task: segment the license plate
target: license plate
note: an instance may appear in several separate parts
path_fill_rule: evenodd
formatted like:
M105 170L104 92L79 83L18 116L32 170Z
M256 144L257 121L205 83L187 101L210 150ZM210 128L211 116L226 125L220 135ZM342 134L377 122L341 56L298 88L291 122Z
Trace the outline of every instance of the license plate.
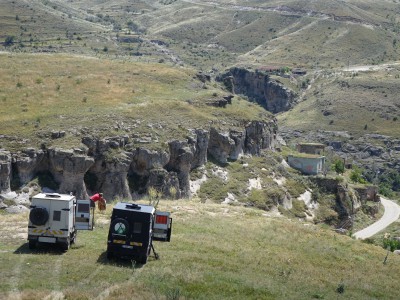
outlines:
M122 245L122 248L133 249L133 246L126 245Z
M56 238L52 237L39 237L38 240L40 242L52 243L56 243Z

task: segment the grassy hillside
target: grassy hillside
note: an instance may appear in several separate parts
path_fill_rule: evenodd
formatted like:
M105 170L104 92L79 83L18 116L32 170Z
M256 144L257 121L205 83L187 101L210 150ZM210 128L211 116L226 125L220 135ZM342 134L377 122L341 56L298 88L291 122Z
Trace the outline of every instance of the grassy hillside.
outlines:
M172 56L178 57L185 63L200 68L213 68L222 69L238 63L262 65L316 66L329 67L344 66L348 64L375 64L399 59L400 31L399 7L395 1L382 1L378 3L371 1L309 1L297 0L275 1L218 1L172 0L132 1L122 0L116 1L82 0L77 1L33 0L28 3L21 0L6 0L1 4L0 19L0 40L5 41L7 36L14 36L14 43L5 48L17 51L37 51L70 52L97 54L104 51L113 55L120 55L135 59L143 56L149 59L173 61ZM162 41L163 47L159 47L151 41Z
M269 118L269 114L259 107L236 97L232 105L222 108L206 106L205 101L227 95L214 83L210 82L205 84L195 78L195 71L191 69L173 68L163 64L135 63L106 59L64 55L0 54L0 63L3 67L0 71L0 124L3 135L12 136L8 139L2 139L2 148L25 147L45 142L51 131L66 131L66 138L55 142L64 146L78 145L82 134L92 133L102 136L113 134L119 135L136 133L142 136L150 136L161 144L169 139L186 137L189 128L209 128L211 121L215 127L228 128L242 127L245 121ZM51 145L53 141L46 141Z
M79 232L77 243L66 253L42 247L32 253L26 244L27 215L2 215L0 225L1 236L0 251L0 278L2 282L0 289L0 297L9 299L21 296L24 300L50 297L116 299L136 298L145 299L342 299L398 299L397 283L400 278L396 270L400 262L400 257L390 255L386 264L382 264L386 254L383 248L366 244L312 225L308 226L296 221L289 221L282 217L267 216L263 211L246 208L201 203L194 201L165 201L160 204L160 208L172 211L174 225L171 243L154 244L161 257L160 261L151 258L145 266L136 266L130 261L107 261L105 255L110 209L104 214L97 214L96 229L92 232Z
M359 136L368 133L377 133L396 137L400 137L400 128L399 124L400 110L397 91L400 80L400 68L395 65L389 68L383 68L374 71L352 72L320 72L317 78L305 93L304 100L293 109L278 116L281 125L302 130L314 130L317 123L320 130L346 130Z
M345 3L338 1L237 1L233 4L229 1L176 1L171 4L137 17L136 21L147 29L147 34L154 35L171 43L171 47L188 62L199 67L209 67L214 63L219 69L235 63L259 64L263 65L286 64L291 66L300 65L310 66L321 65L325 67L346 65L349 60L354 64L373 63L398 59L398 21L396 13L398 7L392 2L386 1L378 4L368 1L353 1ZM235 57L228 57L234 53Z

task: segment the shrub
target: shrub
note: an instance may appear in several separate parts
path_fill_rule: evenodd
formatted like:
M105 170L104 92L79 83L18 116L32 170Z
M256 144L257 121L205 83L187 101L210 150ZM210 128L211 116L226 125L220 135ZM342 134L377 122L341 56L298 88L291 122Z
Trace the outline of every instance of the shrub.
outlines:
M6 47L11 46L14 42L15 37L13 36L6 36L4 43L5 48Z
M363 177L362 174L361 169L356 166L355 166L351 172L350 177L351 181L355 183L359 183L364 184L366 183L366 181Z
M266 210L270 210L278 202L282 195L281 194L282 190L278 189L266 189L262 190L252 189L249 196L248 197L248 201L252 204L258 208Z
M383 240L383 248L386 249L390 249L390 251L392 251L400 249L400 242L399 240L391 239L390 236L389 237L385 237Z
M345 169L345 166L343 160L339 159L336 159L334 162L333 166L333 170L337 173L339 174L343 174Z
M316 217L315 220L317 223L322 222L327 224L332 225L336 223L338 219L338 214L336 211L329 207L325 205L321 205L318 209L316 213Z

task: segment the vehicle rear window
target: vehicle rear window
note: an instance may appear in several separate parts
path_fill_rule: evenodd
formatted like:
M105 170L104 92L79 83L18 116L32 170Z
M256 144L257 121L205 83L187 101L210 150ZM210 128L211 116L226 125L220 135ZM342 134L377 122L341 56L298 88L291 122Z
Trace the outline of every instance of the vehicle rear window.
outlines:
M53 211L53 221L60 221L61 217L61 211Z
M78 204L77 211L80 212L84 213L88 213L90 210L89 204Z
M133 233L141 233L142 227L142 223L134 222L133 231Z

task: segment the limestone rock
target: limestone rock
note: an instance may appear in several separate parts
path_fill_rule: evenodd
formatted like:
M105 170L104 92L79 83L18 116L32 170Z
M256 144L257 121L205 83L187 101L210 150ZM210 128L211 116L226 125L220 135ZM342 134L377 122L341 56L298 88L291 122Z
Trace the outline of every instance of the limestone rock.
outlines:
M138 148L132 153L133 155L131 167L131 171L139 175L148 175L150 170L153 169L163 168L168 162L170 158L169 154L162 150L156 151L143 148Z
M16 206L12 206L5 208L5 210L7 213L14 214L24 213L29 211L29 208L25 207L27 206L19 205L14 205Z
M249 99L254 100L271 112L276 113L288 110L293 107L297 100L297 95L277 80L272 80L269 75L263 72L249 70L242 68L234 67L224 74L218 77L217 80L224 82L228 90L234 93L246 95Z
M38 170L47 168L43 165L45 158L45 152L42 150L38 150L31 148L29 148L17 154L13 157L21 187L22 186L27 183L34 178L35 175Z
M0 149L0 193L5 193L10 192L10 188L11 170L12 170L11 165L12 158L10 152L3 150Z
M77 154L72 150L54 149L48 149L49 164L49 168L55 179L60 184L59 191L61 193L72 193L79 199L87 199L88 196L84 182L84 175L94 163L94 159L85 155Z
M190 147L189 146L187 141L181 141L175 140L169 142L170 159L166 167L167 170L177 172L179 183L180 192L183 197L190 197L190 179L189 174L194 156Z
M188 141L192 148L192 151L194 156L192 161L191 166L192 169L205 165L207 162L207 151L209 144L209 132L206 130L201 129L197 129L192 132L194 136L189 138Z
M147 185L147 190L150 188L155 188L159 192L165 197L173 198L176 199L181 197L180 187L179 182L178 176L176 172L169 172L164 169L160 168L158 169L154 169L150 170Z
M210 130L210 134L208 152L214 159L223 164L227 163L227 161L233 148L235 145L235 141L230 137L228 132L218 132L213 126Z
M246 127L246 136L244 148L245 148L245 152L254 155L259 155L262 149L267 149L272 150L275 146L276 141L277 127L276 120L269 123L257 121L253 121L249 123Z
M103 164L104 166L103 171L98 177L101 185L101 189L107 199L131 199L131 194L129 188L127 177L128 173L132 160L132 154L125 152L118 154L118 157L114 157L111 161L104 161Z

